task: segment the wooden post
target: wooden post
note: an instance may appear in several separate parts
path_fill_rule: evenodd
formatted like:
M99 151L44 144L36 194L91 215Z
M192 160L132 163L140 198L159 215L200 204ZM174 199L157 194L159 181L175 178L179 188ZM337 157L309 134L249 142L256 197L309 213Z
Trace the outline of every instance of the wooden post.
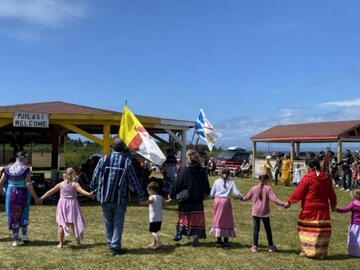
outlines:
M175 151L175 142L172 136L169 135L169 149L170 147L175 154L176 154Z
M64 168L68 167L66 165L66 149L67 139L67 135L65 132L64 137Z
M30 146L30 151L29 156L30 154L29 163L32 164L33 149L33 142L31 139Z
M294 159L294 143L295 142L291 141L290 146L290 158L292 162Z
M182 146L181 147L181 166L184 167L186 163L185 164L186 160L186 148L187 144L186 139L186 130L182 130L181 133Z
M57 182L59 169L59 152L60 138L59 134L54 132L54 133L51 134L52 144L51 164L51 186L55 186Z
M300 142L297 142L296 145L296 158L300 158Z
M256 158L256 151L257 153L256 147L256 143L257 142L253 141L252 157L252 177L255 178L256 166L255 162Z
M339 138L337 144L337 162L340 162L342 159L342 142L341 138ZM341 172L341 168L340 166L338 167L339 173Z
M106 155L110 153L111 140L110 133L110 128L111 128L109 124L107 124L103 126L103 155Z

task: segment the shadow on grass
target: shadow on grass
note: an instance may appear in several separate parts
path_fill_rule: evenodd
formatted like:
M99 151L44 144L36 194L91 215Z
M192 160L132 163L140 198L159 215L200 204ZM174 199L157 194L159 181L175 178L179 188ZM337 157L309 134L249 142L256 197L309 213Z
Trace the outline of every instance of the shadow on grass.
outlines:
M335 254L337 255L332 255L328 256L324 259L325 261L328 260L335 260L333 261L339 260L343 260L354 259L354 257L344 254ZM289 249L287 250L278 250L277 253L290 254L297 254L297 256L300 252L300 250L295 250ZM319 259L309 258L308 259L313 260L317 260ZM304 258L306 258L305 256Z
M56 246L60 243L57 241L53 241L37 240L31 240L30 242L23 246L31 246L35 247L48 246ZM64 245L65 245L70 242L68 241L64 241Z
M129 254L138 255L145 255L162 254L166 254L173 253L175 249L175 246L171 245L165 245L158 249L144 248L135 248L127 249L127 253Z
M249 249L253 246L248 244L243 244L236 242L232 243L231 241L230 243L230 249ZM201 242L200 240L200 246L198 247L212 248L216 248L216 242ZM189 242L177 242L175 245L176 248L184 246L193 246L193 241L189 240ZM268 248L264 246L263 246L259 246L259 248Z
M0 238L0 242L9 242L13 240L11 237L6 237L8 238Z
M298 250L292 249L279 249L278 248L277 253L289 254L293 254L300 255L298 254L302 251L299 249Z
M83 244L82 242L81 247L77 246L76 244L70 245L68 247L75 250L84 249L89 249L94 248L98 246L106 246L106 243L95 243L91 244L87 243Z
M325 260L344 260L352 259L356 258L345 254L337 254L335 255L331 255L326 257Z

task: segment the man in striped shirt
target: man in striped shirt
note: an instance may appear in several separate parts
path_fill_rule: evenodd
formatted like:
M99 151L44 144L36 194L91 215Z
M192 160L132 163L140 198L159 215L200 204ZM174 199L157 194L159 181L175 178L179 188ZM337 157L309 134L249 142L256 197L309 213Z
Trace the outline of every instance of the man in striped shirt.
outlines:
M93 193L97 193L97 199L101 204L105 227L106 238L110 251L111 256L123 254L127 251L121 248L121 240L125 215L128 190L130 184L134 188L138 195L140 201L144 200L144 196L141 184L135 173L131 160L122 153L126 148L124 142L120 139L115 139L112 145L112 153L100 159L95 169L90 187Z

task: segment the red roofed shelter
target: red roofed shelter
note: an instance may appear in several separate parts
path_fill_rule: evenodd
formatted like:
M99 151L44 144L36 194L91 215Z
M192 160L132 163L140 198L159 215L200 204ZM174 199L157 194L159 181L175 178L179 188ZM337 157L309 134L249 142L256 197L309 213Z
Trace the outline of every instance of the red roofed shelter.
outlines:
M311 143L322 142L337 142L337 150L338 160L340 160L342 156L342 142L360 142L360 120L354 120L350 121L345 121L325 122L284 125L275 126L249 138L253 141L253 176L255 173L255 168L256 146L257 142L289 143L290 143L290 156L292 160L296 157L299 157L300 149L300 143L303 142ZM296 152L294 147L296 144Z
M59 168L58 161L58 149L66 134L79 134L96 143L102 146L104 155L109 153L113 136L110 134L118 134L122 113L120 112L56 101L50 102L24 104L4 106L0 106L0 143L4 144L7 143L18 146L20 151L25 144L34 143L48 143L52 144L52 158L51 162L52 176L52 181ZM181 146L182 160L185 161L186 141L186 131L194 126L196 122L190 121L135 115L138 119L147 130L154 138L170 145L177 143ZM160 134L169 134L169 143L157 135ZM100 134L100 137L95 136L94 134Z

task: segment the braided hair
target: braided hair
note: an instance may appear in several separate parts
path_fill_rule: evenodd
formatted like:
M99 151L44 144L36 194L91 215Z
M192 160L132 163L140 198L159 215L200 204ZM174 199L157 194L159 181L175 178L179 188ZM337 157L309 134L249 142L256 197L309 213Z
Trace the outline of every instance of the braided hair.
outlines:
M226 188L226 182L230 174L230 170L226 167L224 167L221 171L221 176L225 175L225 178L223 178L223 183L224 181L223 185L224 189Z
M261 184L260 188L259 195L258 195L260 200L262 200L263 196L262 195L262 191L264 186L269 179L268 175L265 173L261 173L259 176L260 186Z

